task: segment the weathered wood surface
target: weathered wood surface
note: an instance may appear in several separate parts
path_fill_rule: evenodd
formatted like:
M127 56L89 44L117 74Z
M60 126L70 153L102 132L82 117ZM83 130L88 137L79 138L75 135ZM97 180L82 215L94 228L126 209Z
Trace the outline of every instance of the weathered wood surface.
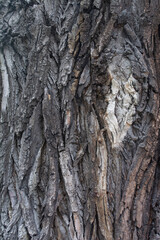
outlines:
M159 119L160 35L160 0L72 0L0 0L0 115L0 216L0 239L9 240L123 240L160 240L160 203Z

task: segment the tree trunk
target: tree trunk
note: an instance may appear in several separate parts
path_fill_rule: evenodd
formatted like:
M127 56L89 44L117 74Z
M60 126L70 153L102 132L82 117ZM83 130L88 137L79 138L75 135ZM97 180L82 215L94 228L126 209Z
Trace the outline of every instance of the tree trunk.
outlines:
M159 126L160 122L159 103L160 49L160 0L44 0L0 0L0 65L1 69L0 76L0 188L1 192L0 203L0 239L9 240L143 240L149 239L156 240L160 239L160 149Z

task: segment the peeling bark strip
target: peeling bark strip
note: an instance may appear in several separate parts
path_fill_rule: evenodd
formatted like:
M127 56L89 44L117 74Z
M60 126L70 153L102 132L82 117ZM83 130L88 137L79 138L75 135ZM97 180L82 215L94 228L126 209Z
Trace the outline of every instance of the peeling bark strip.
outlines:
M13 0L0 0L0 147L0 239L9 240L137 240L160 239L160 182L160 167L159 163L160 153L159 122L160 118L159 107L160 45L159 31L160 27L160 4L158 0L112 0L108 1L96 0Z

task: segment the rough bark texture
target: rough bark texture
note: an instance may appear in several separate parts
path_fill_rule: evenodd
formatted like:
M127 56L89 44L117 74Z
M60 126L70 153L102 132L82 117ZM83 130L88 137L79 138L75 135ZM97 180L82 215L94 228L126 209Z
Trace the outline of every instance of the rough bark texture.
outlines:
M0 239L9 240L123 240L156 240L160 239L160 181L159 94L160 84L159 80L160 72L160 0L32 0L0 0L0 66L1 70L0 79L0 189L1 193L0 202Z

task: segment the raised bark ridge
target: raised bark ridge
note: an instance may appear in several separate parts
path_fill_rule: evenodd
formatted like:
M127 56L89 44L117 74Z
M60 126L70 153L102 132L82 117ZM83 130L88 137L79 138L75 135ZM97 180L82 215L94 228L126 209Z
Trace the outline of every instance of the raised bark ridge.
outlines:
M109 1L93 0L70 1L66 0L13 0L0 0L0 40L1 44L0 63L0 111L1 115L0 126L0 188L1 192L0 203L0 239L37 240L112 240L134 240L159 239L160 235L158 221L160 221L159 210L159 198L160 194L159 179L159 138L159 50L160 33L159 29L160 19L159 13L160 7L158 0L125 0L113 0Z

